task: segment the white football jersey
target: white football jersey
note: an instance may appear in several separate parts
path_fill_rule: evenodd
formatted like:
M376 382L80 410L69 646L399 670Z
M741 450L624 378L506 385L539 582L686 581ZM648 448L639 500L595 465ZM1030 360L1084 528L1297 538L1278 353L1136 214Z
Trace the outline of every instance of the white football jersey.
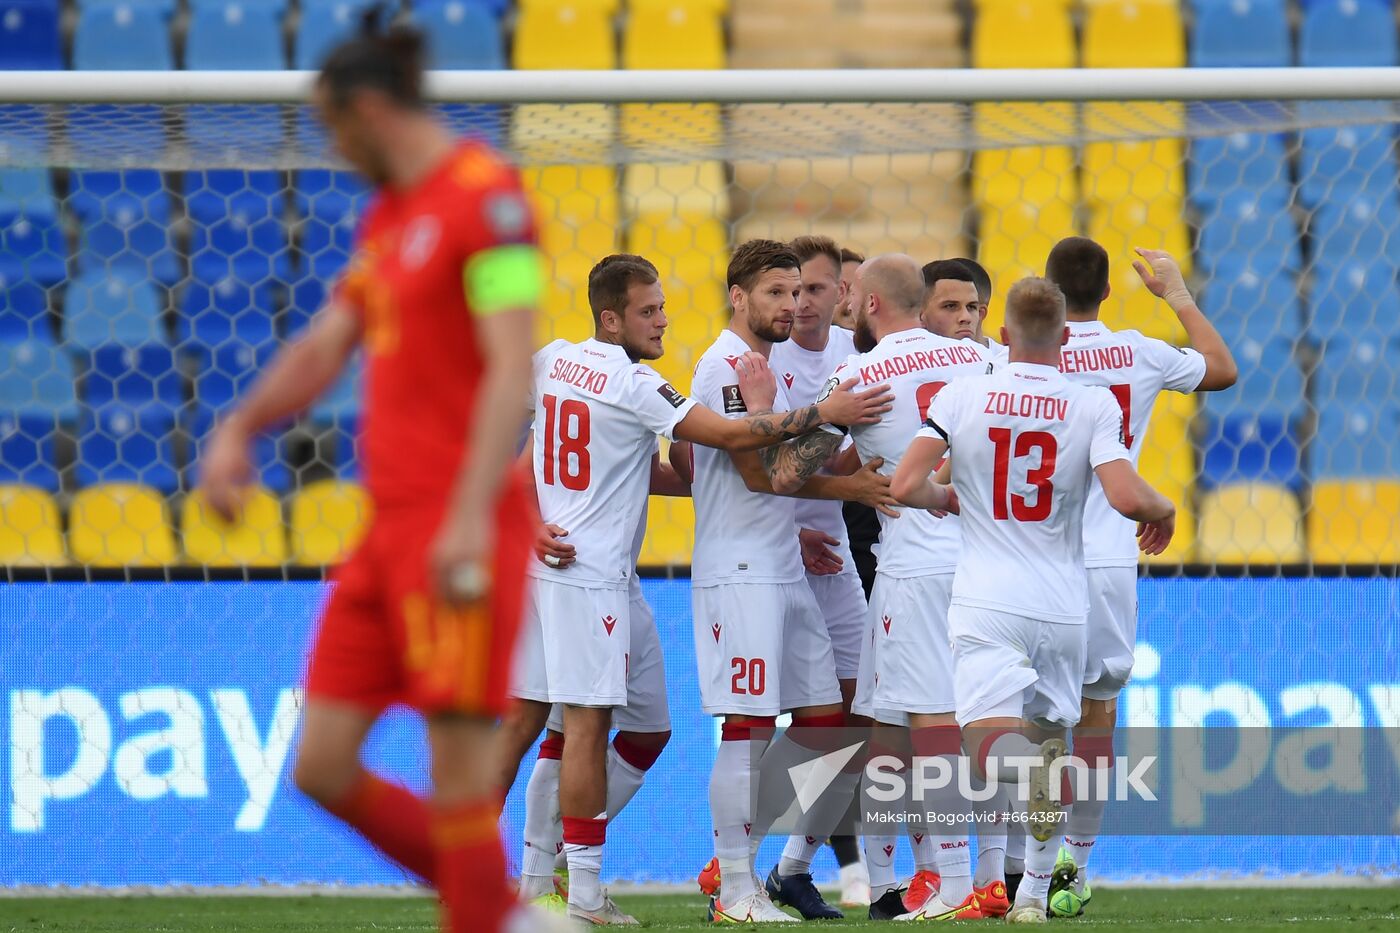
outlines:
M1051 366L1014 362L994 374L959 380L940 392L929 407L927 423L918 436L940 437L949 443L953 485L959 497L962 520L962 550L955 576L952 603L1015 614L1049 622L1084 623L1088 609L1087 574L1083 557L1083 512L1095 467L1130 456L1121 439L1122 416L1109 391L1073 384Z
M853 355L829 377L828 388L854 376L860 378L859 388L888 383L894 398L893 406L876 425L858 425L850 429L862 461L884 458L880 473L891 476L925 419L929 403L947 385L959 379L987 373L985 350L972 339L952 340L918 327L888 335L869 353ZM881 526L878 572L897 578L953 572L957 565L960 537L957 518L951 515L939 520L923 509L901 508L898 519L879 514ZM824 425L825 430L841 432L842 428Z
M811 352L790 339L772 346L769 362L776 379L783 385L792 405L800 406L814 403L822 392L828 378L837 367L855 352L852 334L848 331L833 325L824 350ZM795 499L796 522L799 528L808 528L820 531L840 541L841 545L835 549L843 559L842 573L855 573L854 559L850 553L848 535L842 515L842 503L834 500Z
M985 341L984 351L994 366L998 368L1004 365L1008 362L1009 350L1007 346L998 342L994 339L986 336Z
M1163 388L1184 393L1195 392L1206 372L1205 358L1193 349L1177 347L1134 330L1114 331L1099 322L1069 322L1070 338L1061 353L1061 370L1071 382L1109 388L1121 408L1126 442L1134 465L1138 463L1156 397ZM1094 479L1085 512L1084 539L1086 565L1090 567L1137 566L1136 524L1112 510L1098 481Z
M589 339L576 344L557 341L535 355L532 393L535 483L542 519L565 529L578 557L573 564L556 570L539 561L529 562L532 575L565 583L625 587L636 563L631 552L649 491L651 460L657 448L657 434L671 438L675 427L696 403L679 394L651 367L631 361L621 346Z
M750 491L726 451L695 444L693 495L696 518L695 541L692 563L692 581L695 586L748 582L765 583L790 583L805 579L798 541L793 498ZM750 348L733 330L725 329L697 363L692 388L695 400L730 419L745 418L748 413L739 390L735 362ZM779 377L774 411L790 410L783 380Z

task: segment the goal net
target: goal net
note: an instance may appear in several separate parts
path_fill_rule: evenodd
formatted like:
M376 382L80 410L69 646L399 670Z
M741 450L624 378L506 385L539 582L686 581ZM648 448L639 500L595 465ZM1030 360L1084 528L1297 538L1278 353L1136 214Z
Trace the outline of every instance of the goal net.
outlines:
M1186 338L1170 309L1147 293L1131 268L1133 247L1163 248L1180 259L1198 303L1232 348L1241 372L1234 389L1203 396L1166 393L1156 402L1140 470L1179 505L1177 540L1144 568L1138 679L1125 698L1125 723L1150 727L1219 709L1248 725L1279 724L1299 710L1354 701L1356 724L1396 725L1394 567L1400 560L1400 218L1394 89L1322 69L1315 73L1032 73L776 73L436 76L437 106L455 129L496 143L522 165L553 274L537 340L588 336L587 271L608 252L640 252L660 268L670 322L659 370L684 393L695 362L727 322L725 272L731 248L746 239L820 233L866 256L901 250L920 260L975 257L994 281L986 332L996 335L1007 288L1042 269L1051 245L1072 233L1095 238L1111 256L1105 323L1182 345ZM335 157L304 99L308 75L66 75L36 84L0 79L0 559L13 579L49 582L0 592L8 638L0 662L11 675L9 830L27 842L0 883L244 883L250 879L379 882L397 877L288 797L285 768L301 654L322 589L319 574L354 545L364 516L355 448L360 364L301 418L257 442L258 487L239 526L222 526L195 496L200 444L274 351L307 323L345 262L368 191ZM652 499L643 566L665 578L647 581L666 645L677 737L628 825L651 828L619 873L635 879L681 880L670 846L698 857L709 842L703 801L712 738L695 694L686 581L695 520L688 500ZM1311 870L1296 858L1268 866L1275 851L1117 848L1121 876ZM1350 840L1329 864L1351 873L1385 861L1381 842ZM92 861L70 854L96 813L115 813ZM70 583L65 580L252 579L243 585ZM420 764L399 729L384 758L412 772ZM116 871L100 855L139 845L139 867ZM220 857L190 854L207 837ZM302 846L316 868L299 875Z

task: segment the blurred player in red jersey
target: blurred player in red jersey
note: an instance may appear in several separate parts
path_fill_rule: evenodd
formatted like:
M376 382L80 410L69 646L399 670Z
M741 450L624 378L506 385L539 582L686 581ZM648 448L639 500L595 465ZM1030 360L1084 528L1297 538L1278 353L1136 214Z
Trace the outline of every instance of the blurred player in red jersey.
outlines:
M364 218L352 264L307 332L281 352L234 414L224 421L203 462L204 491L216 509L231 515L251 474L246 450L256 433L295 414L330 387L355 349L364 346L367 371L361 451L374 514L361 547L337 573L306 674L307 702L295 774L297 786L405 867L436 885L443 903L443 927L457 933L539 928L540 919L522 917L507 887L499 834L493 723L504 710L511 655L525 594L525 571L537 522L514 464L519 412L529 391L533 317L545 282L532 219L515 171L483 144L456 141L422 103L421 35L399 28L381 34L371 15L360 34L330 52L315 86L314 101L342 155L379 188ZM427 716L434 791L429 802L364 770L358 751L377 717L392 702L412 706Z

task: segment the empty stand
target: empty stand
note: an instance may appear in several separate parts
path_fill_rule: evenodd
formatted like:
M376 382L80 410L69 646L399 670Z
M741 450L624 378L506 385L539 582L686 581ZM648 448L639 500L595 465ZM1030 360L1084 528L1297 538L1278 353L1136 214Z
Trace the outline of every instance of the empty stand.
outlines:
M1198 67L1284 67L1293 64L1292 39L1284 0L1205 0L1196 5L1195 27L1192 34L1190 57L1191 64Z
M69 515L69 547L75 562L94 566L161 566L175 563L177 556L174 538L164 499L157 491L137 485L112 484L87 488L75 493Z
M1189 166L1191 199L1199 205L1208 205L1228 196L1256 195L1259 199L1282 204L1290 202L1292 195L1288 173L1287 154L1282 138L1275 134L1251 133L1233 133L1224 136L1199 138L1191 141Z
M1090 2L1085 4L1082 46L1083 66L1093 68L1115 68L1182 67L1185 63L1184 34L1178 0L1132 0L1132 2Z
M1393 480L1323 480L1314 484L1308 519L1308 538L1312 561L1323 564L1360 564L1367 565L1400 563L1400 483Z
M280 501L270 492L262 488L253 488L246 492L240 504L240 511L234 523L226 522L209 506L202 493L197 491L186 498L181 511L181 537L187 562L216 567L240 566L257 567L277 566L286 562L288 551Z
M1299 64L1307 66L1354 67L1363 66L1382 67L1400 64L1400 52L1397 48L1396 22L1393 4L1387 0L1341 0L1341 2L1317 2L1304 4L1299 41Z
M423 29L429 44L430 67L442 69L501 69L506 67L504 43L499 19L500 13L479 0L428 0L414 5L413 20Z
M286 67L280 10L269 3L227 2L195 4L191 12L186 40L185 67L191 70L279 70Z
M79 274L68 287L64 300L64 334L71 348L80 351L88 351L104 344L114 343L132 346L164 342L165 336L160 317L159 299L150 283L131 269L119 269L114 271L90 270Z
M0 69L29 70L44 70L64 68L59 4L53 0L8 0L0 5Z
M309 484L292 497L290 525L292 561L301 565L321 566L338 563L358 545L370 517L370 503L362 488L353 484L327 480Z
M613 19L616 12L616 0L537 0L524 4L518 13L513 40L512 65L518 69L588 69L605 70L617 67L618 54Z
M1315 475L1341 479L1391 477L1400 472L1400 410L1391 397L1325 405L1319 413L1317 432L1310 446L1310 457Z
M1206 494L1202 500L1199 542L1199 557L1202 561L1227 564L1259 563L1272 564L1302 562L1306 556L1301 510L1297 497L1286 488L1263 484L1242 484L1224 487Z
M1291 331L1301 327L1304 320L1296 276L1280 264L1266 264L1259 268L1249 265L1233 267L1221 265L1199 296L1200 306L1228 344L1238 347L1247 341L1261 344L1277 335L1281 329Z
M162 493L173 493L178 485L178 463L174 447L175 411L158 404L132 406L117 402L110 402L97 407L83 409L79 421L76 477L80 486L89 487L101 483L137 484Z
M73 62L75 68L94 70L168 70L173 68L173 51L167 20L169 11L156 5L139 2L114 2L81 6L73 39Z
M1200 482L1206 488L1243 483L1263 482L1298 490L1303 484L1302 461L1296 420L1285 414L1233 412L1208 419L1204 438Z
M82 270L121 270L125 274L151 278L169 286L181 276L180 264L170 242L171 206L170 197L158 172L150 170L122 171L89 171L73 173L68 204L81 223L79 265Z
M67 563L59 510L53 498L44 490L22 485L0 485L0 565L13 566L59 566Z

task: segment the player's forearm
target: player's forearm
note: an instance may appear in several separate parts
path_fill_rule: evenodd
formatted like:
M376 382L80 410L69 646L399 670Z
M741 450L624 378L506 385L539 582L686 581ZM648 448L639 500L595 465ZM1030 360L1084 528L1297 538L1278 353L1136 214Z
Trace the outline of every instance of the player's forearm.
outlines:
M1218 332L1193 301L1176 303L1173 307L1187 334L1189 344L1206 359L1207 369L1199 390L1210 391L1228 388L1236 382L1238 374L1237 365L1228 346Z
M813 432L823 423L819 405L809 405L789 412L758 412L742 420L726 421L727 425L733 426L728 433L725 445L726 449L740 451L758 450L770 447Z
M824 431L814 431L774 448L775 455L768 461L773 490L780 495L796 495L803 487L831 457L841 444L843 437Z
M897 471L891 482L891 494L904 505L922 509L941 509L946 507L949 498L948 493L949 487L937 482L934 477L926 476L920 479L907 475L903 476Z
M692 493L690 482L678 473L676 469L668 462L662 462L658 456L653 458L649 492L652 495L675 497L690 497Z

